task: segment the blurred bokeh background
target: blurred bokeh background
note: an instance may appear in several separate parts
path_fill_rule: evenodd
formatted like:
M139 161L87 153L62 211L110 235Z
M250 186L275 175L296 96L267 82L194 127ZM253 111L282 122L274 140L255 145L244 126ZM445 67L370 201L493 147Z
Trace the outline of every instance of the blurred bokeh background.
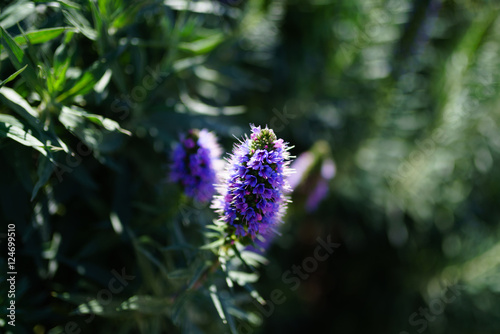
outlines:
M214 305L196 296L178 307L189 316L186 325L177 316L177 309L143 300L134 307L153 310L136 313L119 305L133 295L163 296L179 290L184 273L189 281L197 271L162 275L162 270L186 266L199 254L187 247L182 258L175 247L189 243L194 249L203 243L197 230L216 217L210 209L183 202L179 190L167 182L168 156L180 133L192 128L206 128L216 133L227 153L237 138L249 132L248 123L272 127L278 136L295 147L290 152L296 156L293 199L280 231L266 252L269 263L259 268L260 278L253 285L265 300L278 300L262 308L246 298L239 306L253 321L236 323L239 333L432 333L483 334L500 332L500 238L499 218L500 172L497 166L500 150L500 5L494 1L464 0L359 0L153 1L64 1L19 1L2 5L0 21L3 31L0 76L2 81L27 64L27 69L0 90L0 214L2 234L12 222L17 228L17 331L21 333L71 333L64 323L75 321L82 333L218 333L231 331L218 317ZM112 270L123 269L136 276L114 300L114 309L85 309L85 303L108 285ZM36 143L8 135L16 119L38 139L51 137L52 146L35 149ZM327 258L319 261L315 248L328 240L337 246ZM26 111L39 120L31 124L18 97L33 107ZM6 284L2 282L0 301L6 302ZM155 308L165 307L167 315L152 315ZM6 268L3 238L0 264ZM17 55L12 40L20 47Z

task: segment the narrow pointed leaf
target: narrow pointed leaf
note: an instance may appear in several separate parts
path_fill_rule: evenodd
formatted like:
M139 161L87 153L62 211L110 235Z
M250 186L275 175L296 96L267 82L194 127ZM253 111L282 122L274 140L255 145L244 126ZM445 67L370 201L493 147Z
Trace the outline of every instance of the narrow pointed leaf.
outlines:
M19 47L22 51L22 46L26 45L28 42L33 45L40 44L47 42L60 36L63 32L67 31L78 32L78 30L72 27L57 27L55 28L43 29L25 32L24 35L19 35L12 38L13 40ZM1 52L4 46L0 46L0 50Z
M20 121L13 117L9 115L4 115L0 114L0 138L10 138L16 141L25 146L31 147L47 157L49 156L49 152L46 149L44 144L39 139L32 135L30 130L26 130L24 125Z
M11 75L6 79L4 81L0 82L0 88L17 77L20 73L24 71L28 65L26 65Z
M3 8L0 14L0 25L6 29L7 29L13 26L35 12L36 10L35 4L33 2L29 2L15 1L17 2L12 2L12 4Z
M17 71L28 65L26 69L21 73L22 76L27 82L30 85L35 89L39 88L39 83L36 71L36 67L33 63L27 56L16 41L12 38L4 28L0 26L1 37L4 51L5 50Z
M34 187L31 198L31 202L35 198L38 192L48 181L54 170L54 165L50 163L50 161L44 157L42 155L39 160L39 164L37 170L38 179L37 182Z
M91 25L85 17L76 10L72 8L63 8L63 14L70 24L71 24L76 28L84 35L88 38L92 40L96 40L97 36L97 32L93 29Z

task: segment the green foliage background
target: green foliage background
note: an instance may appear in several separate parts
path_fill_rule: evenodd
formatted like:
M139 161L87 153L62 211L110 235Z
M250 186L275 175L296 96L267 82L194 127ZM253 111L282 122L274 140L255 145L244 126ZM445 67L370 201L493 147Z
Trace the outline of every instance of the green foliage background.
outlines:
M278 0L234 1L119 0L79 1L19 1L1 5L0 102L0 268L0 301L7 306L5 233L9 224L16 224L16 328L7 326L6 308L2 306L0 328L18 333L274 333L498 333L500 329L500 253L497 199L500 193L498 162L500 149L499 79L500 73L500 7L495 1L380 0L318 1ZM199 248L210 241L208 226L215 217L209 208L188 201L174 185L167 183L168 155L179 134L191 128L206 128L216 132L227 152L235 139L248 131L248 123L271 125L279 136L294 145L293 154L310 151L316 163L303 176L278 237L266 254L268 264L251 271L263 259L246 253L236 257L222 271L214 250ZM342 245L296 286L283 279L284 274L314 254L318 238ZM337 170L325 199L313 213L304 209L323 160L334 158ZM103 299L115 274L124 272L133 277L108 300ZM279 303L261 305L255 300L272 300L276 288L284 293ZM229 289L227 280L242 283ZM454 301L442 301L456 291Z

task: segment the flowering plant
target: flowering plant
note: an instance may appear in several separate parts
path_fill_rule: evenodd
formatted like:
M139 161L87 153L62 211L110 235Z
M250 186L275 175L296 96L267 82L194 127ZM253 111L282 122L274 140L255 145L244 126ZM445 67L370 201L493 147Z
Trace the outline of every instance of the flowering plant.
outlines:
M186 135L181 136L181 141L175 148L172 155L173 162L171 168L170 180L180 184L187 196L196 200L202 203L206 203L210 201L215 192L215 185L218 179L218 173L221 168L222 161L220 158L222 152L215 135L205 129L201 130L193 129Z
M289 147L282 139L278 139L272 129L252 126L252 132L250 138L246 137L238 144L234 148L227 165L224 182L217 187L219 194L214 200L212 207L220 214L219 223L223 224L227 242L239 241L243 245L252 244L257 236L267 232L281 221L289 200L286 194L290 189L287 180L287 176L290 172L288 166L290 162Z

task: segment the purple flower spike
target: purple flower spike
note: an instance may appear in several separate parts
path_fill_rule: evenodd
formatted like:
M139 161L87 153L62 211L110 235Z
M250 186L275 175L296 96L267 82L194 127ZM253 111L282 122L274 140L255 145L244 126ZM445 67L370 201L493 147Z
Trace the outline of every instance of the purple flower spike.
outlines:
M220 158L222 152L217 142L216 136L205 129L201 130L194 129L189 131L187 135L182 135L180 142L175 148L172 155L172 163L171 167L170 180L181 185L186 195L202 203L206 203L211 200L215 192L215 185L218 181L218 174L222 166L222 161Z
M219 213L221 221L226 223L226 231L228 236L245 244L251 244L259 234L268 233L276 224L280 223L289 200L285 193L291 191L287 181L287 177L290 171L288 166L290 162L289 147L282 139L278 139L272 129L251 126L252 131L250 138L246 137L239 144L234 146L233 153L228 162L225 181L217 189L220 195L214 199L212 207Z

